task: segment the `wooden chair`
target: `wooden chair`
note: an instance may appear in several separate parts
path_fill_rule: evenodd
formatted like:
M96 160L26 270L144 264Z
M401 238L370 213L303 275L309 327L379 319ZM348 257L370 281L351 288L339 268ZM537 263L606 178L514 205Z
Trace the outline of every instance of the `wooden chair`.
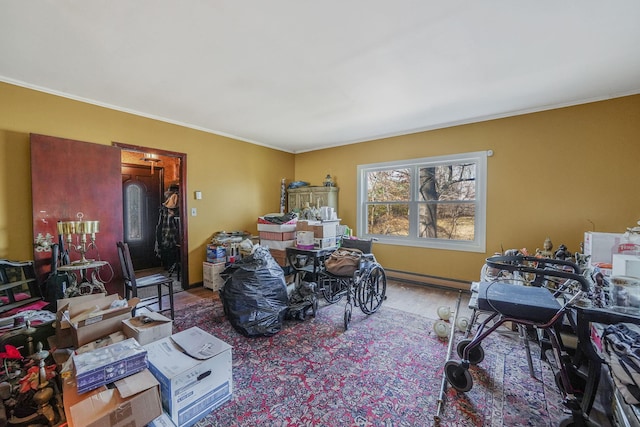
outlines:
M155 286L157 287L157 295L151 297L143 298L136 308L147 306L154 303L158 303L159 312L170 310L172 320L174 317L174 300L173 279L158 273L147 276L140 277L136 277L129 250L128 244L121 241L117 243L118 252L122 269L125 287L125 297L127 300L138 297L138 290L144 288ZM162 309L162 290L165 285L168 289L169 303L170 307Z

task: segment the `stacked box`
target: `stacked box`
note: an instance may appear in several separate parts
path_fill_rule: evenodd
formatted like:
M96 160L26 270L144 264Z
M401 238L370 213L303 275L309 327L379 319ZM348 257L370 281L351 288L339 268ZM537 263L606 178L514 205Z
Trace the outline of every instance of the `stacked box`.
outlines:
M286 267L288 264L286 256L286 250L284 250L270 249L270 252L275 261L277 262L279 266L284 267Z
M113 427L126 427L147 425L162 414L159 386L159 382L152 375L149 370L145 370L117 381L108 387L103 386L88 392L80 394L76 386L76 379L69 371L62 375L62 394L68 427L108 426Z
M259 235L260 240L285 241L290 240L295 240L295 231L287 232L273 232L261 231Z
M275 240L261 240L260 243L262 246L266 246L270 249L280 250L282 251L286 250L287 247L291 247L295 246L295 240L287 240L283 241Z
M324 220L322 221L299 221L296 231L308 231L314 233L314 238L330 238L338 236L338 228L340 225L339 220Z
M149 344L144 347L148 352L149 369L159 382L162 404L166 412L176 426L192 426L210 412L231 399L233 387L232 372L232 346L197 327L193 327Z
M313 225L314 237L323 239L330 238L336 238L337 234L337 230L339 223L338 221L322 221L322 223L317 225Z
M173 321L159 313L151 312L142 316L137 316L130 319L123 320L123 333L128 338L134 338L141 346L172 335Z
M314 228L312 228L316 225L321 225L322 223L321 221L309 220L305 220L303 221L298 221L296 229L296 231L307 231L314 232Z
M259 232L291 232L296 230L296 224L257 224L257 228Z
M590 256L589 262L592 267L599 267L601 272L606 276L610 276L612 271L613 255L619 253L619 245L624 242L624 234L620 233L590 232L584 232L584 254Z
M263 223L259 218L257 226L260 239L260 244L269 248L271 254L280 267L287 267L286 252L286 248L295 246L295 233L297 225L297 221L292 221L285 224L269 224Z
M73 358L78 393L84 393L141 371L148 368L147 353L133 337L129 339L88 352L80 354L74 355Z
M66 299L67 303L57 310L57 324L70 326L71 342L76 348L111 334L122 330L122 320L130 318L132 309L140 302L139 298L133 298L125 302L116 294L109 295L101 294L93 294L86 300L81 298L80 303L76 304L76 298Z
M220 274L225 268L225 263L217 263L203 262L203 286L214 291L221 289L224 283L224 279L222 278Z
M314 238L314 249L323 249L336 248L338 242L336 237L330 237L328 238Z

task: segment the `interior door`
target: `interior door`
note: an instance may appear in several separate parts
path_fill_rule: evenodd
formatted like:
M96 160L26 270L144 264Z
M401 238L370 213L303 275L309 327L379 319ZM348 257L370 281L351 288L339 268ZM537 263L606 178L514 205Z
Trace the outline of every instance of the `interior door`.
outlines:
M84 220L99 221L99 231L96 235L95 247L86 254L87 258L101 259L108 262L113 268L113 277L101 277L107 282L107 290L111 292L122 292L122 275L115 243L123 237L121 167L120 148L116 147L49 136L30 134L31 148L32 198L33 208L33 232L36 237L39 233L58 236L57 221L78 220L78 213L82 213ZM51 260L51 252L34 250L34 257L38 278L42 281L50 270ZM71 250L71 261L81 258L77 251Z
M150 166L134 165L122 165L122 172L124 241L128 244L133 264L137 270L160 267L160 258L155 254L156 228L158 223L163 181L163 168L156 167L152 170Z

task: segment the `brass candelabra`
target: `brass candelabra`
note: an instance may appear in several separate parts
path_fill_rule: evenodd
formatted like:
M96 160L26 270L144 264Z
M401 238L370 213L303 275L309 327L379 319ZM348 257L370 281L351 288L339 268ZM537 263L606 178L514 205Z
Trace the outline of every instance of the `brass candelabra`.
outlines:
M59 221L57 224L59 234L65 236L66 243L69 251L74 250L81 255L81 259L73 262L73 264L89 264L94 260L88 260L84 255L92 248L97 249L95 243L96 239L96 235L99 231L99 221L84 221L82 211L77 214L78 221ZM74 242L75 235L75 244Z

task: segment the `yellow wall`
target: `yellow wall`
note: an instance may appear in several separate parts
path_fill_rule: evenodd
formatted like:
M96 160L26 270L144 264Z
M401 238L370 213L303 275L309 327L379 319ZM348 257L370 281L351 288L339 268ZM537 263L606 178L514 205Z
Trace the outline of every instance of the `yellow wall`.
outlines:
M443 129L294 155L199 131L0 83L0 258L32 259L32 239L29 149L29 132L104 144L118 142L187 153L187 190L188 208L197 207L199 216L189 218L190 283L202 281L201 263L205 256L205 245L215 231L244 229L254 233L257 216L279 210L279 183L281 178L304 180L320 186L327 173L331 174L340 188L339 213L345 224L355 227L356 205L356 166L360 164L492 149L495 154L488 161L487 253L483 254L377 245L375 254L386 268L434 276L470 281L476 279L486 256L502 249L527 247L532 252L549 236L557 247L561 242L576 252L585 230L620 232L640 219L640 201L637 189L640 152L640 95ZM203 200L193 200L194 190L203 191Z
M492 149L495 155L488 159L487 253L480 254L376 244L375 249L377 258L385 267L408 272L468 281L477 280L485 258L495 252L504 249L526 247L531 253L541 246L548 235L556 248L563 242L573 252L578 250L584 231L623 232L640 219L639 175L640 171L640 95L617 99L391 138L296 155L296 179L321 184L321 178L330 172L339 187L339 213L343 223L356 228L356 167L360 164L478 151Z
M202 281L202 262L205 258L205 247L214 232L222 230L247 230L255 233L257 217L269 212L277 212L279 208L281 178L294 176L294 155L199 131L75 101L11 85L0 83L0 258L19 259L33 259L33 246L29 133L35 133L109 145L118 142L179 152L187 154L187 192L188 212L195 206L199 215L188 218L189 242L189 277L192 284ZM203 192L203 200L195 200L192 193L196 190ZM73 165L50 165L64 170L73 171ZM94 178L99 180L99 170Z

